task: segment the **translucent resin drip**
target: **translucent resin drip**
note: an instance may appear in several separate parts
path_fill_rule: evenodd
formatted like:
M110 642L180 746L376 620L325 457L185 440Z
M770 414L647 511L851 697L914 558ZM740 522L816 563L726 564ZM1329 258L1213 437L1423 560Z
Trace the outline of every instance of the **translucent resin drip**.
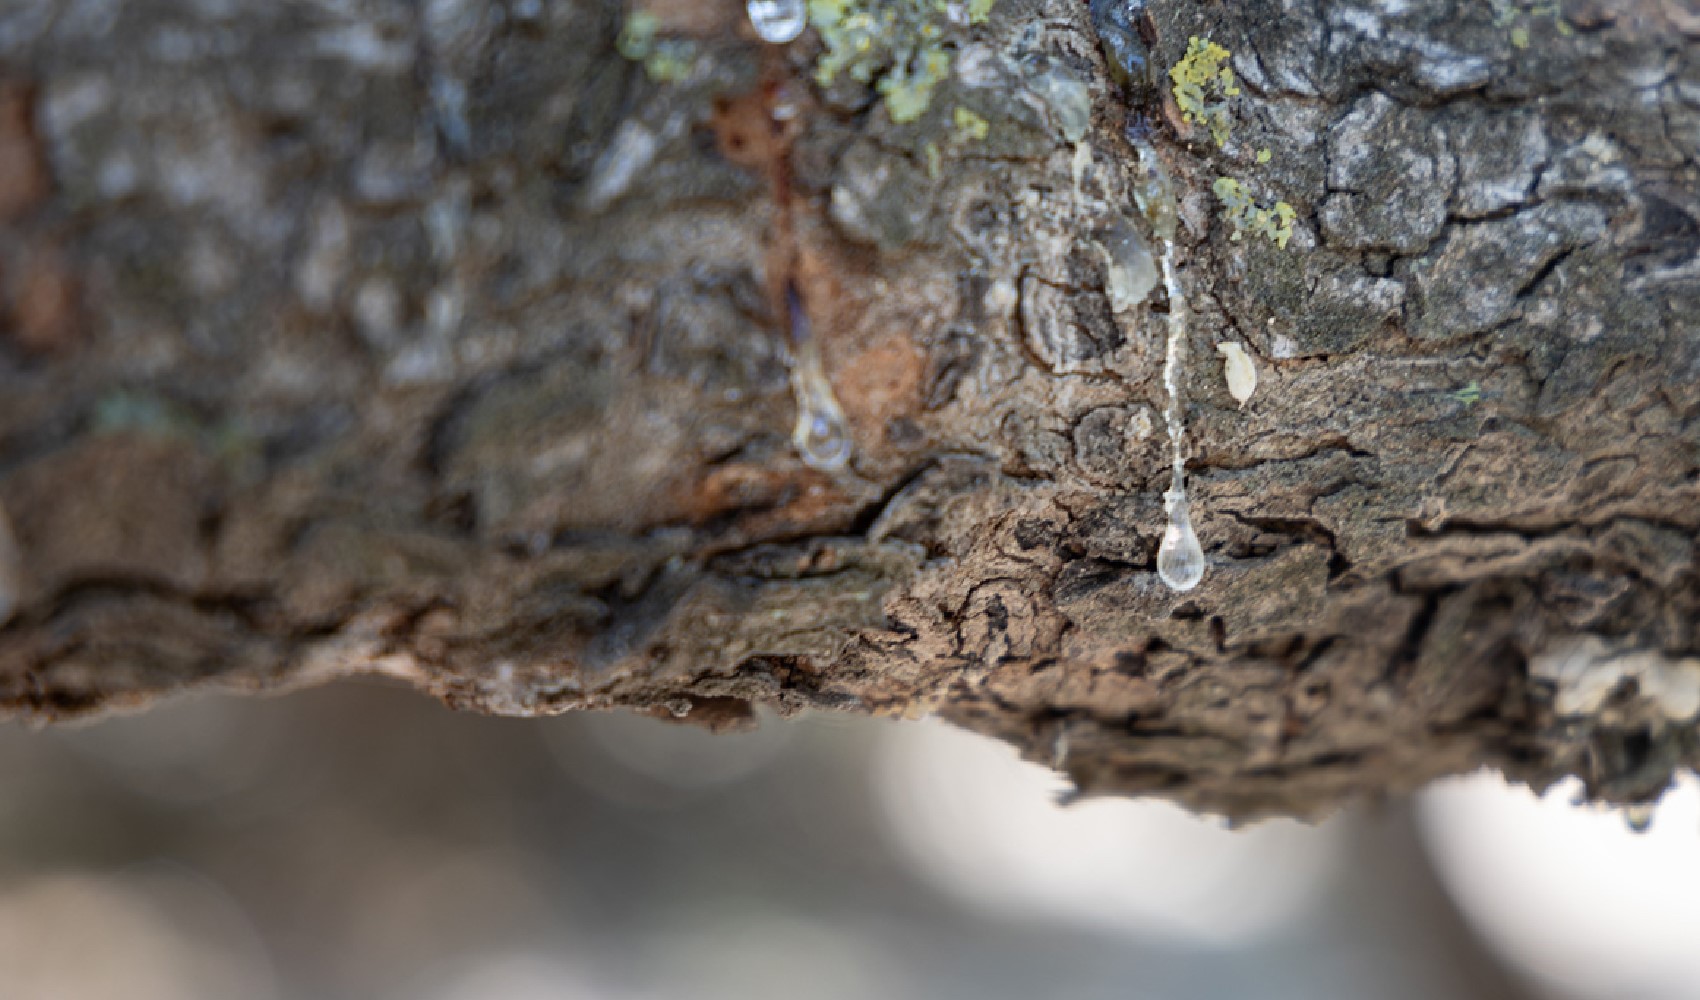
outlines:
M1120 312L1133 310L1147 301L1158 280L1157 267L1147 243L1129 223L1120 219L1114 219L1098 242L1106 261L1106 291L1112 310Z
M758 35L765 41L772 44L786 44L796 39L807 24L807 14L804 0L747 0L746 9L750 20Z
M1177 232L1177 204L1173 188L1153 147L1141 138L1132 138L1143 173L1134 189L1135 198L1161 250L1161 275L1169 300L1167 346L1162 378L1168 401L1162 413L1171 445L1172 470L1170 487L1163 495L1168 521L1157 553L1157 573L1165 585L1178 592L1189 591L1199 584L1206 570L1205 556L1191 522L1184 472L1184 413L1180 385L1182 357L1187 339L1188 308L1174 264L1174 244ZM1110 241L1103 246L1111 262L1107 285L1113 308L1142 303L1156 281L1156 269L1150 262L1150 254L1134 233L1135 240ZM1140 261L1135 250L1145 250L1145 261ZM1126 270L1116 274L1118 263Z
M1205 556L1191 524L1187 498L1184 490L1165 491L1164 500L1169 519L1158 553L1157 568L1160 577L1167 586L1179 592L1189 591L1201 581L1205 570Z
M787 285L786 297L791 345L791 383L797 407L797 420L791 439L805 465L825 471L837 471L846 465L852 453L852 438L842 410L825 375L822 361L799 296L794 286Z
M792 362L791 381L798 408L797 421L791 438L803 461L812 467L826 471L842 469L848 461L852 448L851 436L843 414L824 375L818 351L810 342L795 353Z
M1169 521L1157 554L1158 575L1166 585L1178 592L1189 591L1198 585L1205 573L1205 557L1191 523L1184 478L1184 415L1179 384L1181 357L1184 346L1187 313L1185 302L1174 267L1172 246L1167 246L1162 257L1163 276L1170 301L1169 327L1163 379L1168 401L1163 415L1171 443L1172 463L1171 487L1163 496Z

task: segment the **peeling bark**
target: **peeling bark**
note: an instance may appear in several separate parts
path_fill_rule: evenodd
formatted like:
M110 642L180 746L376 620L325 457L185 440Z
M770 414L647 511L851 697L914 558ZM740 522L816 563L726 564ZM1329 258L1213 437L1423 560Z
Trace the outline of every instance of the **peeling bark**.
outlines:
M1539 787L1575 773L1604 801L1645 802L1700 757L1700 728L1631 680L1565 716L1541 657L1586 654L1625 677L1700 675L1700 320L1700 17L1685 0L1570 1L1554 16L1506 3L1151 2L1154 66L1173 65L1195 34L1227 46L1241 87L1227 146L1111 81L1084 3L1002 0L987 25L953 34L954 69L919 122L897 126L865 86L810 87L811 35L780 53L753 39L736 3L645 4L694 55L691 80L657 84L615 51L622 13L613 2L94 3L23 0L0 10L0 709L48 721L133 706L185 689L279 690L365 672L397 677L458 707L519 715L623 706L719 727L747 724L756 708L944 715L1065 771L1085 793L1155 794L1232 816L1308 815L1487 764ZM1171 594L1153 572L1169 472L1163 422L1164 301L1131 311L1109 297L1098 238L1141 217L1131 137L1150 137L1178 189L1181 274L1193 314L1183 378L1192 515L1210 564L1198 590ZM797 460L773 244L782 219L795 242L785 256L856 441L850 470L828 476ZM1298 209L1290 244L1233 236L1210 192L1219 175ZM797 103L782 213L746 105L765 83ZM1255 358L1259 388L1243 408L1229 393L1216 345L1229 340ZM1091 128L1073 144L1057 81L1089 88ZM983 139L959 134L956 107L990 124Z

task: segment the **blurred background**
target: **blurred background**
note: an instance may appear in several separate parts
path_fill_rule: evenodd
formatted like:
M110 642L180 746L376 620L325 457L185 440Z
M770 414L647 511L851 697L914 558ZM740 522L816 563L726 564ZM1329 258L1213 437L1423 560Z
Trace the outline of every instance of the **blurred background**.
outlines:
M1631 833L1622 815L1572 807L1566 788L1539 800L1488 775L1444 784L1416 801L1355 810L1317 826L1275 821L1236 831L1156 802L1095 801L1059 806L1060 781L999 745L940 724L812 717L727 736L625 715L511 721L454 713L416 695L376 684L346 684L278 699L198 699L78 728L0 727L0 998L164 1000L685 1000L788 998L1362 998L1700 998L1700 795L1692 779L1668 796L1647 833Z

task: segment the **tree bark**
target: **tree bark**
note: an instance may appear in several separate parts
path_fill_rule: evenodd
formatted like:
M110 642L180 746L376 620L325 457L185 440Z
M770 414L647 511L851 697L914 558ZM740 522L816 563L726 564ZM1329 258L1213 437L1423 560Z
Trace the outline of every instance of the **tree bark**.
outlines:
M735 3L642 3L686 69L647 67L617 51L623 11L598 0L268 2L12 0L0 26L0 708L44 721L128 708L189 688L267 692L370 672L401 679L460 708L519 715L625 707L720 727L748 723L757 708L945 716L1062 770L1086 793L1156 794L1235 817L1308 815L1487 764L1539 787L1574 773L1603 801L1642 803L1700 758L1700 589L1694 534L1700 523L1700 14L1690 0L1388 3L1155 0L1128 19L1150 44L1161 96L1112 80L1084 2L1001 0L985 24L945 26L952 68L917 121L899 124L871 86L811 83L819 41L763 46ZM1149 240L1136 142L1153 144L1178 196L1176 260L1191 315L1180 372L1192 514L1209 563L1198 589L1175 594L1154 573L1170 474L1162 372L1171 301L1116 308L1107 295L1103 235L1129 224ZM848 470L821 473L794 453L781 278L797 290L855 442ZM1228 48L1238 85L1225 146L1182 114L1163 76L1196 35ZM1236 233L1212 187L1220 176L1297 210L1289 243ZM1243 407L1229 395L1217 344L1243 344L1261 377ZM1067 96L1084 84L1092 116L1078 135Z

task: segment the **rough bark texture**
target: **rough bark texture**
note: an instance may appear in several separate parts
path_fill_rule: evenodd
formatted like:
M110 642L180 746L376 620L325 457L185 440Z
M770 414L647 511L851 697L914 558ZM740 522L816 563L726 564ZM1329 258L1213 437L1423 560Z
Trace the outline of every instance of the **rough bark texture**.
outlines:
M866 87L809 87L813 38L766 53L733 3L648 3L665 33L692 45L692 79L660 84L616 52L619 6L594 0L8 0L0 20L0 706L48 720L131 706L186 688L276 690L366 671L398 677L457 706L515 715L625 706L734 726L762 707L944 715L1065 770L1087 793L1154 793L1235 816L1306 814L1486 764L1538 785L1579 773L1598 798L1644 801L1700 752L1682 690L1698 655L1700 484L1700 14L1685 0L1562 4L1152 0L1156 66L1175 64L1195 34L1227 46L1242 86L1227 147L1111 84L1083 2L1002 0L985 26L950 29L954 69L918 122L898 126ZM1183 374L1194 520L1210 561L1202 587L1177 596L1153 574L1168 470L1162 420L1165 307L1112 311L1093 234L1137 214L1129 134L1148 133L1178 186L1182 276L1195 312ZM771 303L775 211L764 119L748 110L765 69L788 77L802 112L789 156L795 275L856 441L851 473L826 476L795 458L784 344ZM1291 244L1233 236L1211 191L1224 174L1299 210ZM1606 669L1637 678L1590 699L1532 678L1530 663L1563 654L1584 687ZM1256 358L1262 383L1243 409L1228 394L1215 344L1230 339ZM1075 146L1057 81L1090 87L1092 124ZM983 140L961 134L957 106L990 123Z

